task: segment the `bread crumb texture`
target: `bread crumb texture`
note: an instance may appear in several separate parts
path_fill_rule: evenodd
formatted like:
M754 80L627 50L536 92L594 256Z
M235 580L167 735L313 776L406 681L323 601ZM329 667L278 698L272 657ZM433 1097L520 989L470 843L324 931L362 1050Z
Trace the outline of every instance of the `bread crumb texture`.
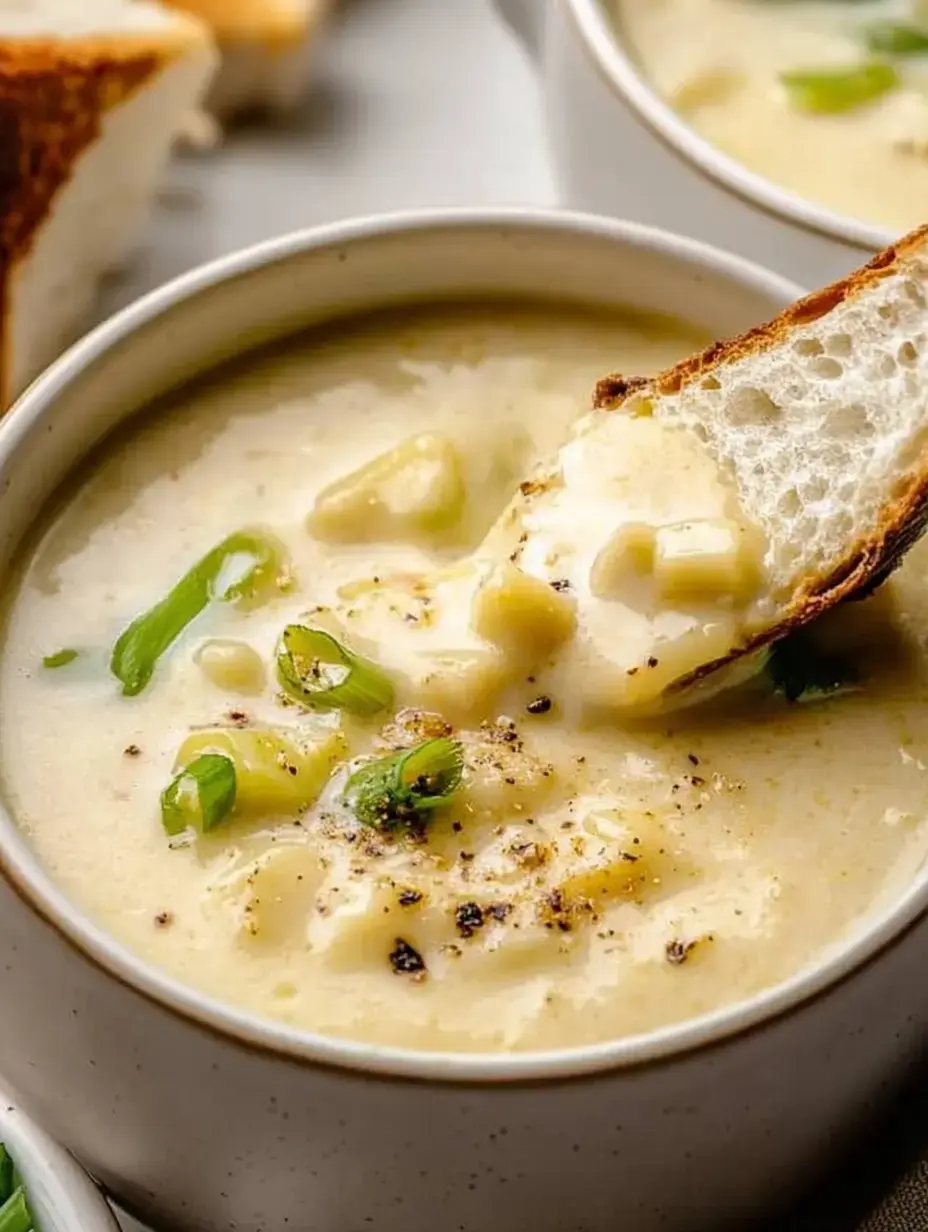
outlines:
M818 609L878 584L924 527L928 506L928 230L921 227L847 279L797 302L774 320L735 339L716 344L649 381L639 378L609 377L597 384L595 407L614 410L630 399L652 398L654 415L694 431L734 480L745 512L766 534L768 546L765 562L773 595L788 617L801 612L803 622Z

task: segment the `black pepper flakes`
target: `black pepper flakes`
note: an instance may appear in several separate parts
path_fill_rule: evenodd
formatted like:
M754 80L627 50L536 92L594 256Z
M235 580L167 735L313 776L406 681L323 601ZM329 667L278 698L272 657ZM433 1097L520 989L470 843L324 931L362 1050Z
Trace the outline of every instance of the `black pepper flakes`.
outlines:
M545 695L541 695L528 703L526 707L529 714L536 715L542 715L548 713L551 709L553 704L551 698Z
M133 743L127 746L124 750L124 755L131 758L135 758L140 756L142 751L138 745Z
M693 753L688 753L688 759L693 766L697 766L700 764L700 760L698 756Z
M174 915L172 911L164 910L156 914L154 918L155 926L160 929L167 928L173 924L174 920Z
M416 949L402 938L395 938L394 948L388 957L394 974L404 974L422 978L426 973L427 969L424 959Z
M679 939L672 939L665 944L665 955L668 962L672 965L681 965L685 963L690 953L696 945L695 941L685 942Z
M401 892L398 897L399 904L404 907L409 907L417 904L422 901L423 895L420 891L412 889L406 889Z
M564 578L555 579L550 582L551 587L557 592L562 593L570 590L570 583L568 579Z
M466 902L458 906L455 911L455 924L460 935L465 938L470 938L482 927L485 921L484 912L480 905L475 902Z

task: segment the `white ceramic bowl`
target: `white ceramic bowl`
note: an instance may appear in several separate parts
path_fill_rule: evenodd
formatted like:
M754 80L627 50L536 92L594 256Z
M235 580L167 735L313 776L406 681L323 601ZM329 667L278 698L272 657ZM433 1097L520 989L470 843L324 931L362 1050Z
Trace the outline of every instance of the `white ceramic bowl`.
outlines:
M779 271L808 288L830 283L865 261L869 255L893 242L891 232L842 216L784 190L723 153L688 126L667 103L652 90L622 46L602 0L495 0L496 6L536 61L543 92L551 150L562 202L568 208L588 210L673 229L742 254Z
M859 939L776 988L693 1021L616 1042L545 1053L483 1055L431 1054L324 1039L220 1004L141 962L68 902L44 872L9 817L0 808L0 1052L4 1069L39 1117L131 1211L174 1230L295 1229L306 1232L409 1232L410 1227L469 1232L615 1232L695 1232L727 1218L742 1228L750 1215L785 1198L859 1122L859 1115L904 1075L928 1021L923 888L916 887ZM796 288L761 269L696 243L637 226L583 216L527 211L456 211L367 220L285 237L196 270L122 313L79 344L34 385L0 426L0 584L9 577L10 559L44 501L98 440L157 395L228 357L306 324L386 304L467 293L502 293L682 313L719 336L745 328L786 305Z
M68 1153L59 1146L18 1108L8 1094L0 1088L0 1141L8 1148L23 1178L32 1213L43 1232L118 1232L118 1225L99 1189Z

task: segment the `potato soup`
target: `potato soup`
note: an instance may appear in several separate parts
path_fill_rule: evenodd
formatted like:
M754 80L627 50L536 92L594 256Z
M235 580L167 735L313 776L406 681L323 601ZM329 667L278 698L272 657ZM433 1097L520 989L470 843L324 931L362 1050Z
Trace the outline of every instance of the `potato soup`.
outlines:
M693 330L666 320L490 303L422 308L311 333L222 370L173 396L101 451L41 521L9 603L0 671L2 776L8 805L52 876L77 904L138 955L224 1002L324 1034L427 1049L498 1050L569 1046L648 1030L728 1004L794 973L844 937L917 875L926 851L928 549L919 547L878 595L832 616L778 674L767 666L740 688L664 717L584 706L590 677L566 648L576 639L579 599L558 576L541 582L507 555L473 582L487 535L537 460L560 447L602 373L657 371L705 341ZM668 593L694 577L729 587L740 549L717 540L719 491L670 441L644 441L600 462L621 472L664 553ZM609 547L617 531L605 514L583 536ZM703 539L678 553L679 527L699 525ZM622 547L638 560L641 526Z
M855 219L901 232L924 222L928 197L928 7L923 0L797 0L793 4L760 0L607 0L617 17L620 36L659 93L708 140L752 170L803 197Z

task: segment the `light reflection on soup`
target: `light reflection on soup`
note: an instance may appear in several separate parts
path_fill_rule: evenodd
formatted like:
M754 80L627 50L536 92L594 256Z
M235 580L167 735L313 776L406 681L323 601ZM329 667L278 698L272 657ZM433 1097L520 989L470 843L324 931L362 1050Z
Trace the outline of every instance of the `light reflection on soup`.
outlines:
M501 305L425 309L302 337L188 388L103 452L45 520L10 601L0 672L2 777L10 806L53 877L79 905L138 954L224 1001L322 1033L418 1047L478 1050L565 1046L649 1029L726 1004L799 970L913 877L925 854L926 551L920 547L878 596L833 618L820 635L854 659L864 687L811 705L788 704L762 681L714 706L630 726L578 719L567 672L544 676L554 643L534 666L522 645L490 644L452 603L463 564L537 458L558 446L603 372L659 370L702 341L694 331L663 321ZM201 608L135 691L151 625L122 643L127 697L109 672L111 648L133 620L169 595L181 622ZM241 536L219 560L209 551L241 530L273 538L259 579ZM315 629L315 639L290 638L291 676L278 680L275 659L285 625ZM675 501L686 500L686 473L669 485ZM185 827L192 816L214 827L200 836ZM559 590L551 586L550 620L557 621ZM323 694L337 708L306 709ZM202 594L204 558L215 575Z

